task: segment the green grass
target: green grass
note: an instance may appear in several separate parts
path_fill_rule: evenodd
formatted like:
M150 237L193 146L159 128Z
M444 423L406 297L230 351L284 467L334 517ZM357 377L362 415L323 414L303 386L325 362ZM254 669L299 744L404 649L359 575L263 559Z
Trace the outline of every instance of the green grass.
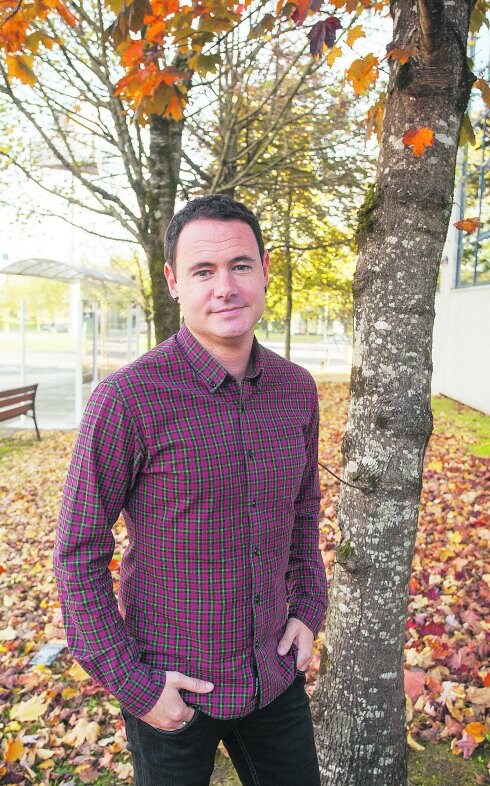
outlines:
M427 744L422 752L409 752L409 786L474 786L479 783L481 784L490 783L487 765L490 754L490 746L487 744L474 752L470 759L464 760L462 756L458 756L452 753L448 743Z
M427 743L423 752L409 752L408 760L409 780L409 786L474 786L479 783L484 784L490 782L484 779L490 775L487 766L490 752L488 744L480 751L475 751L472 757L465 761L462 756L457 756L451 752L449 744L441 743L436 745ZM229 759L218 752L216 759L216 765L211 782L211 786L239 786L240 782Z
M446 423L462 437L464 447L474 454L483 457L490 456L490 416L445 397L439 396L432 398L432 406L435 422L435 428L444 431Z
M0 460L13 454L21 452L32 448L38 441L36 435L33 435L27 432L16 432L11 436L0 435Z

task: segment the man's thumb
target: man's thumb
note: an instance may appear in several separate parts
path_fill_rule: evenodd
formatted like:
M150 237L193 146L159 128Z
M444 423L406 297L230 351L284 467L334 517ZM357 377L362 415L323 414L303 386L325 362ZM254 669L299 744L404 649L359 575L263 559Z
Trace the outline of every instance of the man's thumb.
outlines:
M184 689L194 693L206 693L214 689L213 683L205 681L182 674L180 674L177 685L178 689Z
M289 651L292 644L292 637L291 639L285 634L278 644L277 652L281 655L285 654Z

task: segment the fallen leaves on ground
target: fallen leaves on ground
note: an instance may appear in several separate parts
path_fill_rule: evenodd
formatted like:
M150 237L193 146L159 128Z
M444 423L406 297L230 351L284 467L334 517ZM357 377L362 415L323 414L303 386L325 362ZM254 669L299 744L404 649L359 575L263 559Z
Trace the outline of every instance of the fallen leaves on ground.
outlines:
M31 659L47 644L62 643L64 634L52 570L52 550L60 495L74 441L74 433L49 432L41 440L0 461L0 513L5 533L0 546L0 662L0 748L4 760L0 767L0 783L74 785L100 780L106 786L131 782L132 772L119 705L92 681L64 648L50 665L31 666ZM490 524L484 494L490 479L490 460L474 456L465 449L463 435L445 415L437 418L426 458L420 522L412 573L405 653L409 741L414 747L442 739L451 740L454 753L467 757L488 737L488 709L490 705L490 621ZM347 415L348 384L320 383L321 409L320 459L339 475L341 471L340 447ZM321 469L322 496L321 546L329 576L334 560L333 547L340 539L335 517L340 483ZM125 543L124 527L119 521L115 528L116 550L111 567L117 587L119 562ZM319 658L318 650L307 678L311 691L317 676Z

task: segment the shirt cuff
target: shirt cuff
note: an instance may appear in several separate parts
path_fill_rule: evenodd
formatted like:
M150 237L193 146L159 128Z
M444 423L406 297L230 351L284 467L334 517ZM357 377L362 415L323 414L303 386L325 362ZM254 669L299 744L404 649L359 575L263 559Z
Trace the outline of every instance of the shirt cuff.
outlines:
M323 625L326 609L326 605L315 602L310 599L302 598L298 599L290 599L288 617L294 617L304 623L313 633L316 639Z
M166 672L152 668L141 663L136 671L131 674L131 678L129 678L121 689L113 690L112 693L126 710L137 717L141 717L151 710L157 702L166 684Z

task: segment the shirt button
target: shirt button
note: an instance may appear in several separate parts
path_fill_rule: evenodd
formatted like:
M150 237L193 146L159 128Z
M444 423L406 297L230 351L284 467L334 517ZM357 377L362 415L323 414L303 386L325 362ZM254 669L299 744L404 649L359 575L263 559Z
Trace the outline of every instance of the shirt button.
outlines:
M255 597L255 602L257 605L260 604L260 596L258 593Z
M255 547L253 552L255 556L259 556L260 552L258 547Z
M257 639L255 641L255 646L258 647L260 643L260 641L261 640Z
M251 504L254 508L256 505L256 500L254 499L251 500Z

